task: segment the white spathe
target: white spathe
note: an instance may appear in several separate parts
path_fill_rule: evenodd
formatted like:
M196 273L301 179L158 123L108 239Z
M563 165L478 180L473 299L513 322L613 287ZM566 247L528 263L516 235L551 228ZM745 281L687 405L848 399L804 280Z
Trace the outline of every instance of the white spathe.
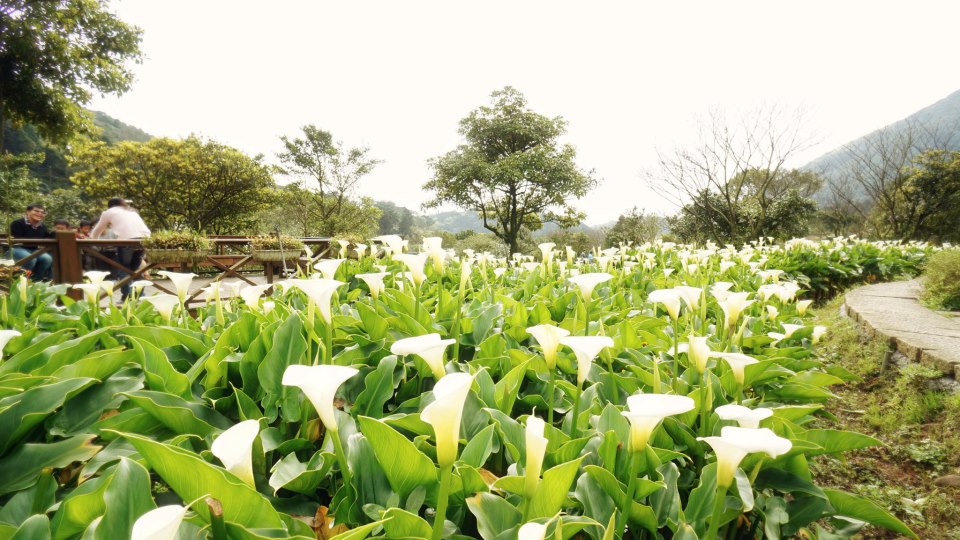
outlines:
M592 364L595 359L604 348L613 347L614 343L613 339L607 336L567 336L560 339L560 344L568 347L573 350L577 359L577 385L581 386L585 380Z
M692 334L688 338L688 346L687 350L689 359L693 362L695 368L700 375L705 372L711 352L708 342L708 336L696 336Z
M3 350L9 342L11 340L22 335L20 331L9 329L0 330L0 361L3 357Z
M319 271L324 278L331 280L333 280L336 273L340 265L345 261L342 257L337 259L322 259L314 264L314 268Z
M525 432L526 457L525 466L525 484L524 493L528 498L533 496L539 483L540 475L548 442L548 439L544 436L545 422L536 416L531 415L527 417Z
M425 335L406 338L396 341L391 347L391 353L397 355L418 355L427 363L436 379L441 379L445 374L443 358L446 348L457 341L453 339L442 339L440 334L434 333Z
M81 284L76 284L71 287L74 289L82 290L84 295L84 299L92 305L97 306L101 289L99 284L89 283L85 283Z
M291 365L285 369L282 380L282 385L300 388L316 409L321 421L327 429L334 432L338 430L333 402L337 391L342 384L357 374L358 370L350 367L329 365L310 366L300 365Z
M188 508L178 505L169 505L154 509L140 516L133 524L130 540L175 540L180 526Z
M714 412L723 420L732 420L738 422L739 426L745 428L759 428L759 423L763 420L773 415L773 410L769 408L760 408L754 409L736 404L727 404L716 408Z
M246 305L255 310L259 310L260 299L272 285L270 284L264 284L262 285L252 285L242 288L239 293L240 297Z
M332 320L331 305L331 298L335 291L346 283L337 280L323 278L319 279L299 279L293 280L293 285L303 291L317 306L325 323L330 324Z
M433 389L434 401L425 407L420 415L422 420L430 424L433 428L437 442L437 456L438 464L442 467L451 466L456 460L459 441L459 434L464 404L473 382L473 376L465 373L453 373L444 377L437 382Z
M649 293L648 300L653 303L658 303L663 305L670 315L671 319L675 320L678 318L681 307L681 295L680 291L673 289L658 289Z
M754 300L748 300L750 292L737 292L730 293L723 299L718 299L718 302L724 314L724 327L730 331L736 324L743 311L749 306L754 303Z
M557 326L545 324L527 328L526 331L532 335L540 346L544 356L548 368L552 370L556 368L556 361L557 351L560 345L560 339L569 335L570 332Z
M660 394L637 394L627 397L627 409L621 413L630 420L631 425L630 442L629 450L633 452L642 451L645 447L653 431L665 417L686 413L695 407L695 401L687 396Z
M83 276L87 278L90 282L94 284L98 284L108 277L111 273L107 271L89 270L83 273Z
M176 296L168 294L158 294L149 297L145 297L144 300L150 303L167 323L171 320L173 310L180 304L180 299Z
M369 288L371 296L375 299L377 299L379 295L385 288L384 278L389 274L385 272L377 272L373 273L357 274L354 276L364 281Z
M724 426L721 430L721 437L732 441L749 453L762 452L774 459L792 450L792 442L788 439L778 436L771 430L767 428L751 428L731 426Z
M596 286L612 279L613 277L611 274L603 272L590 273L582 274L568 278L569 281L578 287L585 301L590 302L592 294Z
M189 288L193 279L197 275L193 273L182 273L167 271L158 271L158 274L170 280L176 289L177 295L181 303L185 302L189 293Z
M211 453L221 461L226 469L250 487L255 488L252 454L254 443L260 431L260 425L258 420L246 420L231 427L216 437L210 447Z
M399 254L394 257L407 266L412 276L412 280L417 287L425 281L426 277L424 269L427 259L429 255L426 253L421 253L417 254Z
M544 540L547 530L547 525L530 522L521 526L518 531L518 540Z

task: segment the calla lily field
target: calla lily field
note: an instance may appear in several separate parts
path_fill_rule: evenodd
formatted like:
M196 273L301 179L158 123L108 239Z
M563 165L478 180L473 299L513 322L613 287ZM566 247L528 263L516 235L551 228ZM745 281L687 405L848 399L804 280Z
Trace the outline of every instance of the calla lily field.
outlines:
M918 539L904 523L868 498L814 484L809 464L815 459L881 444L865 434L817 427L817 418L830 418L831 388L854 376L817 356L816 343L828 329L810 323L808 306L852 284L915 273L933 248L920 244L874 243L848 238L734 246L624 245L580 258L571 250L545 243L535 255L504 260L480 253L452 254L435 238L424 239L420 253L409 253L402 238L390 236L359 244L341 243L340 260L314 260L275 285L213 284L203 305L186 305L193 274L166 273L178 294L145 295L139 282L123 306L104 301L114 284L91 272L80 301L67 296L67 286L15 281L0 305L0 539L330 539L665 539L850 538L868 524Z

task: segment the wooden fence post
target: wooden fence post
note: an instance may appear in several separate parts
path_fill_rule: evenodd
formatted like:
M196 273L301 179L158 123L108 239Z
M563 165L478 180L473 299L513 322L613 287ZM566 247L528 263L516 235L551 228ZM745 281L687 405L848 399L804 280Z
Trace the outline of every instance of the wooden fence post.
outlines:
M54 265L56 283L76 284L83 282L83 270L80 251L74 231L56 231L55 237L57 241ZM82 291L73 288L67 290L67 295L77 300L82 299Z

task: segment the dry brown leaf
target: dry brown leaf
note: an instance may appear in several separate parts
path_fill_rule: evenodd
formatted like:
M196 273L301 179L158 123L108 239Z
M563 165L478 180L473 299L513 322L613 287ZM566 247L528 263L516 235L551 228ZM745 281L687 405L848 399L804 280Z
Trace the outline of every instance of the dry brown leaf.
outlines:
M317 536L318 540L328 540L338 534L348 531L348 527L342 524L331 527L327 520L328 507L320 506L315 515L313 528Z

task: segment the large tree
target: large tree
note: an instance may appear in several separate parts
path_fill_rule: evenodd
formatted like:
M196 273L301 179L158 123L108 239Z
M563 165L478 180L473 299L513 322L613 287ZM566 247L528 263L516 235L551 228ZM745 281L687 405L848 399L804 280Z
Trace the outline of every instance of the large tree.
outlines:
M705 236L721 243L754 239L762 235L771 235L767 229L772 221L768 216L792 190L805 199L811 188L819 185L819 180L810 174L788 169L786 163L811 144L811 139L804 134L802 113L786 111L776 107L764 107L749 113L733 122L724 114L716 111L700 124L700 140L696 145L659 153L659 167L647 173L648 182L653 189L679 206L697 210L697 214L711 219L695 225Z
M105 8L106 2L94 0L4 0L0 6L0 127L7 121L32 124L49 140L64 141L77 132L88 128L92 125L82 106L90 100L93 91L108 93L121 93L129 89L133 76L126 66L127 61L140 59L140 30L123 22ZM4 146L0 129L0 149Z
M292 138L283 136L284 151L278 155L284 167L284 172L297 178L300 191L292 193L302 199L298 205L311 214L309 221L316 228L313 232L328 236L347 233L356 228L351 226L344 230L345 224L355 222L357 210L373 205L354 200L356 190L361 178L370 173L380 161L369 156L369 147L346 148L341 141L335 142L331 133L309 124L302 128L304 136Z
M112 146L98 143L77 149L71 156L71 164L79 168L71 179L88 197L105 202L110 196L131 197L144 219L152 228L173 229L190 229L216 233L248 232L253 227L256 214L271 203L274 184L271 168L262 163L262 156L250 158L237 149L191 136L184 140L160 138L143 143L125 142Z
M546 222L556 222L565 226L573 226L585 217L570 204L571 199L579 199L598 184L591 172L584 172L575 163L576 152L572 146L559 144L558 139L565 131L566 123L561 117L550 118L530 110L523 95L510 87L491 93L492 105L479 107L460 121L459 132L467 141L456 149L430 161L435 175L424 185L424 189L435 191L435 197L424 206L430 208L450 203L479 214L485 227L507 244L512 252L518 251L522 231L536 231Z

